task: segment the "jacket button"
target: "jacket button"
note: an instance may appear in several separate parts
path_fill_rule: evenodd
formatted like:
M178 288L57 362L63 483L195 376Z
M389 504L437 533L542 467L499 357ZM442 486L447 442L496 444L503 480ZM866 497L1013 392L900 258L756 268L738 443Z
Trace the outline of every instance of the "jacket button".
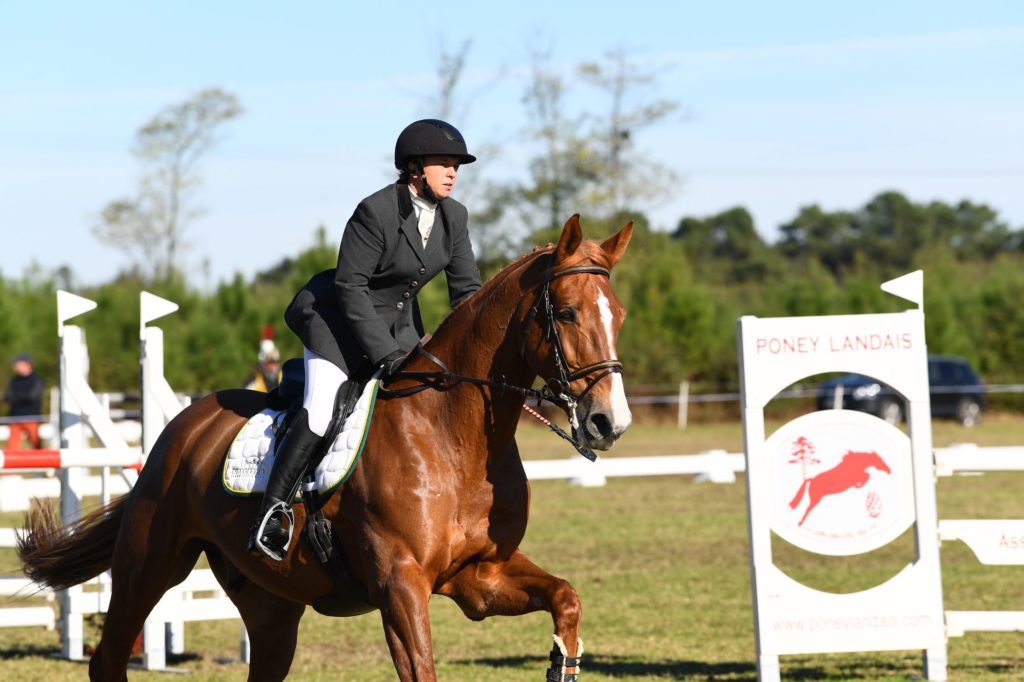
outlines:
M425 267L421 267L418 272L422 275L425 274L426 270Z
M407 290L406 292L403 292L402 296L405 300L406 299L410 298L410 294Z
M396 304L396 308L400 310L402 310L404 307L404 302L401 301Z
M418 281L414 280L413 280L410 285L410 286L414 288L418 286Z

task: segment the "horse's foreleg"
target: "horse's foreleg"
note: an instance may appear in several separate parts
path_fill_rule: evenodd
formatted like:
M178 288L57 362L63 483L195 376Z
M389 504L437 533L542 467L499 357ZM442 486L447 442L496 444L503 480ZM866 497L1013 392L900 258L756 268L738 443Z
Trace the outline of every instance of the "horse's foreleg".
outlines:
M567 682L576 680L579 658L582 652L582 643L579 638L579 627L582 613L580 601L574 588L565 580L554 576L540 568L518 550L506 562L484 562L467 566L437 591L453 599L470 619L478 620L495 615L513 616L540 610L549 611L552 615L556 645L552 653L553 658L562 657L561 662L554 660L552 666L557 680Z
M436 682L430 626L428 602L431 594L431 584L417 564L410 559L396 562L391 568L382 584L371 590L371 599L379 606L388 646L400 680L404 682Z

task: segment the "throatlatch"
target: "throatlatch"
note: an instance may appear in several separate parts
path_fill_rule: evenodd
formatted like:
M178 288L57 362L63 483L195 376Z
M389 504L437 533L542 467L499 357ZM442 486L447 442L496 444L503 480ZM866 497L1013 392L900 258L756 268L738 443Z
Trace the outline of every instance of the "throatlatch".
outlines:
M584 648L582 639L577 638L577 657L568 657L567 650L563 640L557 635L553 635L554 645L550 654L551 666L548 670L545 682L577 682L580 668L580 662Z

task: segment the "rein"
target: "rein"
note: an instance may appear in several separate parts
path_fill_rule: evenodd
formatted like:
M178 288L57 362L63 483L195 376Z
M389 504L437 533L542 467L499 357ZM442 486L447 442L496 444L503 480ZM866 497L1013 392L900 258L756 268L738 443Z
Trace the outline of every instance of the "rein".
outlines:
M573 370L568 366L560 336L555 323L554 306L550 292L550 282L558 277L581 274L594 274L610 277L609 269L598 266L579 266L549 273L539 285L542 289L539 299L529 310L524 327L528 328L538 316L540 304L544 306L546 321L543 338L551 344L558 376L547 379L540 389L509 384L504 377L497 381L458 374L451 371L444 362L418 345L413 352L424 356L441 369L440 371L400 371L388 381L409 380L418 381L419 385L398 389L379 388L378 396L385 399L408 396L428 389L447 391L461 382L493 388L500 394L510 391L528 398L536 398L538 407L545 400L566 410L570 416L571 435L524 405L524 409L541 421L559 436L570 442L581 455L594 462L598 456L578 441L579 422L576 413L577 404L605 377L613 373L621 373L623 368L621 361L610 359L604 360ZM570 384L596 372L600 372L578 396L569 390ZM526 349L526 337L524 333L520 353L525 359Z

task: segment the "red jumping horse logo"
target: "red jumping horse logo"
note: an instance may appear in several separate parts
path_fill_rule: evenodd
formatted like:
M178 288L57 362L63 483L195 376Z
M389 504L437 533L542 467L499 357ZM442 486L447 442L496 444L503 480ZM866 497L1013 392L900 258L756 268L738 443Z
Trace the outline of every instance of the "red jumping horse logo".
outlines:
M891 475L891 469L876 452L857 452L850 450L835 467L810 478L805 478L789 506L795 510L802 500L806 490L809 500L809 504L798 525L802 526L807 517L825 496L841 493L851 488L861 488L870 480L869 467Z

